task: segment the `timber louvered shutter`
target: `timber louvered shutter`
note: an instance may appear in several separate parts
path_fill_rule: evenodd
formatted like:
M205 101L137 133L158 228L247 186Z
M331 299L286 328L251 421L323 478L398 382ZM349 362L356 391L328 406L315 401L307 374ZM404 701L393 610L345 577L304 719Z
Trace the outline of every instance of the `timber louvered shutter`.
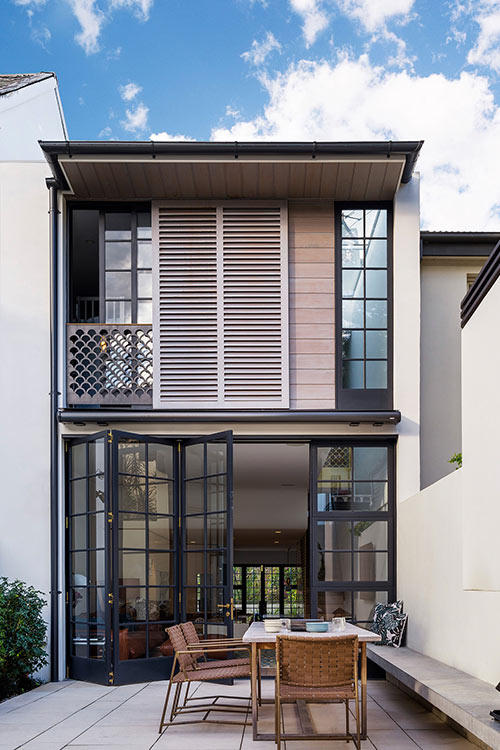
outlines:
M289 406L288 365L288 286L286 208L284 203L248 204L235 201L194 205L153 203L153 237L156 253L156 289L154 333L154 408L283 408Z

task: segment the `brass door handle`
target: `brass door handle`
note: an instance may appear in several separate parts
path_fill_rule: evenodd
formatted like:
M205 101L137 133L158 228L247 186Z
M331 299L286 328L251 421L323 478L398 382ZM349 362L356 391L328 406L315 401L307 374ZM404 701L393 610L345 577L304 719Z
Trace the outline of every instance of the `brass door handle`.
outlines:
M230 616L233 621L234 617L234 600L235 599L231 598L230 603L222 604L217 604L217 607L226 609L226 617Z

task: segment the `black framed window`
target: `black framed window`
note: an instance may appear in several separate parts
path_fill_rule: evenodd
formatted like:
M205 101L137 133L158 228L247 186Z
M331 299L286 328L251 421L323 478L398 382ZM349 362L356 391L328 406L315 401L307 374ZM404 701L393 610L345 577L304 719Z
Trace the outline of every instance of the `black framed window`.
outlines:
M303 570L301 566L280 564L276 565L233 565L233 594L237 619L242 622L246 622L249 617L257 615L269 615L291 617L304 617L304 601Z
M337 405L339 409L392 409L392 209L389 203L368 204L337 204L336 217L336 288L336 328L338 332L336 352L337 394Z

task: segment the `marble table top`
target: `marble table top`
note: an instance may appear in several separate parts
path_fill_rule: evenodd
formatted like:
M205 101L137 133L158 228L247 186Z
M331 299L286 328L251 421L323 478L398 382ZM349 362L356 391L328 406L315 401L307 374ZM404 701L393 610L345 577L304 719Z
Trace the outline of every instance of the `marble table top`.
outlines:
M274 643L276 639L276 635L296 635L301 637L312 638L330 637L333 638L345 635L357 635L360 642L379 642L382 638L377 634L349 623L346 623L345 630L338 632L332 632L332 622L328 622L328 631L321 633L315 633L304 631L290 631L284 627L277 633L269 633L265 631L264 622L254 622L249 627L242 637L243 641L251 643Z

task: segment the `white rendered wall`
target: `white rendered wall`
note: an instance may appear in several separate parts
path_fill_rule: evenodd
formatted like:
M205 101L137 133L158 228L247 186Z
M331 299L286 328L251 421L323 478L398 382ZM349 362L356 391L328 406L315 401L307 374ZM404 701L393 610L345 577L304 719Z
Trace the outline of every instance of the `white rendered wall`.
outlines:
M60 103L56 78L52 77L7 94L0 96L0 162L7 161L44 161L44 157L37 140L65 140L67 135Z
M396 194L394 202L394 263L393 267L394 309L394 408L401 411L402 418L397 430L400 436L397 448L397 496L400 503L420 489L420 330L420 233L419 176L417 172L408 184L402 185Z
M479 492L474 492L473 497L464 491L464 468L456 471L402 503L398 509L398 598L403 599L405 611L409 613L407 641L409 647L492 684L497 684L500 678L500 651L485 634L485 625L495 628L500 619L500 593L465 590L462 572L464 549L470 538L470 529L463 522L463 504L473 507L483 521L488 517L477 507ZM491 567L498 566L498 540L495 547L489 547L488 538L499 531L489 520L482 526L486 531L485 544ZM492 531L490 536L487 532L489 527Z
M0 383L2 426L0 433L0 447L2 482L2 517L0 525L0 575L23 580L44 592L47 602L50 585L50 534L49 471L50 423L49 419L50 361L49 248L48 192L44 182L50 171L46 163L0 163L0 333L2 345L0 360ZM47 606L44 616L48 622L50 612ZM44 670L43 678L48 677L48 671Z
M462 335L462 371L463 479L464 501L463 514L465 535L464 540L463 571L464 588L500 592L500 459L498 425L500 410L500 347L498 337L498 328L500 317L500 278L495 283L465 326ZM496 618L490 622L498 622L500 618L500 605Z
M479 272L486 258L424 258L421 268L422 318L421 345L421 487L425 488L453 471L455 467L448 460L462 448L461 421L461 350L460 303L467 290L467 274L475 274Z

